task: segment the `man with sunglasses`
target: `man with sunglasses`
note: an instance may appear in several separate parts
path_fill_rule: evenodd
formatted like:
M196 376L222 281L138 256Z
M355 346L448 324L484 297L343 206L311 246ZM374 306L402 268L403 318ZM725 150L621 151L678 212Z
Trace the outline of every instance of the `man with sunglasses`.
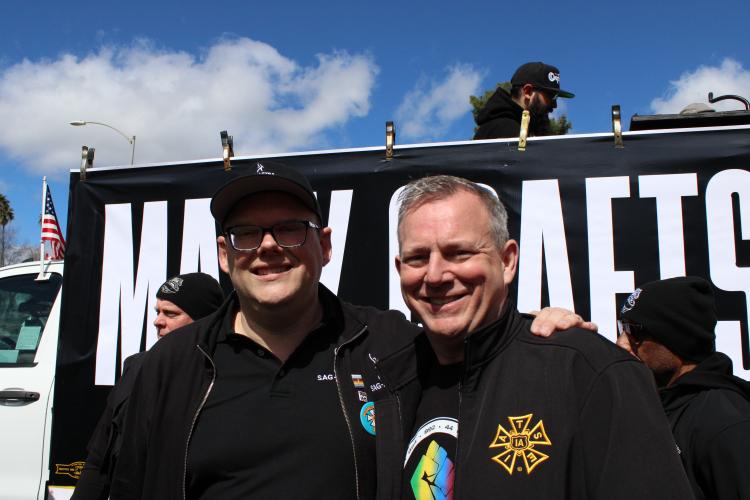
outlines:
M711 284L702 278L689 276L649 282L636 289L625 302L620 311L618 344L642 360L653 373L660 390L660 396L678 446L683 464L697 499L750 499L750 458L750 383L733 375L732 362L725 354L716 351L714 327L718 321Z
M551 134L549 115L557 106L557 98L573 98L574 94L560 89L560 72L556 67L540 62L530 62L519 67L508 84L504 84L499 87L476 117L477 129L473 139L485 139L519 137L522 114L524 110L529 110L531 117L529 128L529 136L542 136Z

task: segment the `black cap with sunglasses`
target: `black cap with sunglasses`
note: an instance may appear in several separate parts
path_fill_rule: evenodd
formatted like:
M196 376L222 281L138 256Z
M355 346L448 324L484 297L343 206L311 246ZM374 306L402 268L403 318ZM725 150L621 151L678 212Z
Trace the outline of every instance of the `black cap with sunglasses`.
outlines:
M569 98L573 98L575 94L560 89L560 72L556 67L540 62L530 62L524 64L518 68L511 78L511 85L515 87L530 84L536 88L549 91L554 97Z
M715 336L714 329L717 322L717 318L712 285L701 277L687 276L649 282L640 286L627 298L620 311L619 317L622 329L630 334L637 342L647 338L652 338L680 357L686 360L700 362L715 351Z
M320 206L309 182L305 176L296 170L278 162L261 160L254 163L248 172L239 175L231 179L217 190L211 199L210 208L212 214L215 219L222 227L231 210L245 197L262 192L283 192L296 198L314 213L318 218L318 222L322 221Z

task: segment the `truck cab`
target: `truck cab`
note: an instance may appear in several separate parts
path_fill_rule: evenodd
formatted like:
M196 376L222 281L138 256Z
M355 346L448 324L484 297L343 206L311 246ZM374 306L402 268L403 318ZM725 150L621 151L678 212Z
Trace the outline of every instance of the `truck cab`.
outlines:
M50 261L43 264L34 262L12 265L0 269L0 441L3 451L0 455L0 485L2 498L8 500L38 498L45 498L45 484L49 476L48 463L52 414L52 400L58 339L58 333L63 261Z

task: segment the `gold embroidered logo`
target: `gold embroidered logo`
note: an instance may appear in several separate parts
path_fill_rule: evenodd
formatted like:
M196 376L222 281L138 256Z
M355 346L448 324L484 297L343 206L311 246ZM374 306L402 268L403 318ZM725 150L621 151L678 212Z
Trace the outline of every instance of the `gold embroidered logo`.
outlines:
M548 455L535 448L539 446L551 446L551 442L548 437L541 419L529 430L530 425L533 414L529 414L524 416L508 417L510 424L510 432L499 423L496 436L488 448L504 448L502 452L491 459L498 463L511 475L516 471L520 472L525 470L528 475L540 464L548 459Z
M55 474L60 475L66 475L71 477L75 479L79 479L83 470L85 462L81 461L77 461L69 464L55 464Z

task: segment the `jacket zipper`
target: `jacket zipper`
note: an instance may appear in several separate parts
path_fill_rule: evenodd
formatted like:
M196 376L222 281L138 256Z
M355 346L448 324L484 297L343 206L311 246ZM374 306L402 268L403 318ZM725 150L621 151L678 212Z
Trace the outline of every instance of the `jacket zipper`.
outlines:
M466 375L466 371L468 370L468 361L469 345L468 340L464 340L464 369L458 384L458 400L459 402L457 420L456 445L454 465L454 481L453 486L454 498L458 498L458 465L460 462L459 458L461 429L462 429L461 420L462 394L463 381Z
M458 409L457 422L458 422L456 434L456 451L455 455L454 478L453 490L456 494L458 491L457 487L458 483L459 448L460 439L461 431L461 409L462 397L461 392L462 384L459 380L458 393L459 406Z
M193 417L190 428L185 447L185 457L184 462L182 496L183 500L186 500L186 487L187 475L188 459L189 443L191 439L198 416L204 407L214 385L216 378L216 367L211 357L202 349L200 345L196 345L197 349L201 352L210 363L212 367L211 381L202 400Z
M356 498L359 500L360 496L359 473L356 449L352 426L345 404L339 376L337 368L337 360L340 349L355 340L366 331L367 327L366 325L352 337L334 349L334 367L333 365L334 374L340 405L346 422L352 448L354 459Z

